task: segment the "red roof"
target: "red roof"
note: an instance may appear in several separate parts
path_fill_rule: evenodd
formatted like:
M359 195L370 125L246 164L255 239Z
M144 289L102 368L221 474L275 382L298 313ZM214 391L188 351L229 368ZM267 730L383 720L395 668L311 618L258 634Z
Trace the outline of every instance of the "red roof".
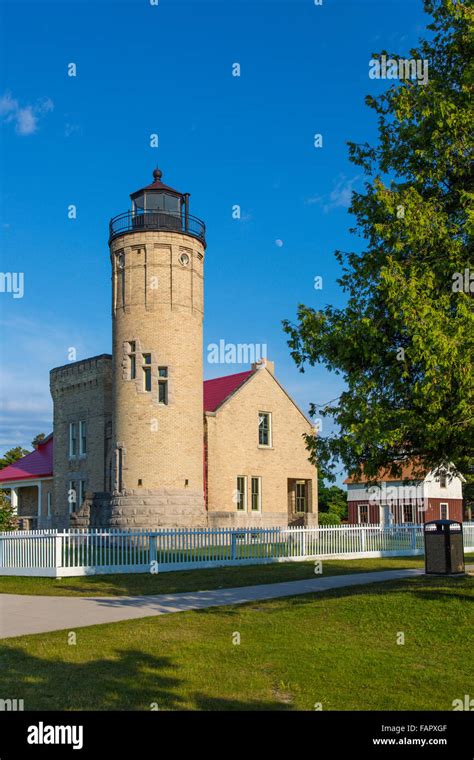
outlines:
M389 468L380 470L372 480L379 482L393 482L406 480L413 481L420 479L420 475L424 477L428 472L428 468L424 467L419 462L411 460L404 460L401 464L401 471L400 475L391 475ZM357 477L353 475L348 476L344 481L345 484L367 483L371 479L365 475L362 468L362 473Z
M228 376L208 380L203 382L204 392L204 412L213 412L247 380L256 370L247 371Z
M53 437L51 434L44 442L39 444L37 449L15 462L0 470L0 482L33 479L40 477L52 477L53 473Z

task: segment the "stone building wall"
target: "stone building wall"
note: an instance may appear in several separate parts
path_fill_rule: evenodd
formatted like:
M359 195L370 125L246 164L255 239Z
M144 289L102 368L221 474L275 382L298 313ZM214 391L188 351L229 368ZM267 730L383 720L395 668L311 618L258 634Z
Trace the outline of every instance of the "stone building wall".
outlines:
M85 492L102 492L110 490L110 452L112 401L112 359L110 355L104 354L53 369L50 374L50 389L54 404L54 490L52 527L62 528L70 526L70 511L81 509L79 503L69 506L68 499L69 481L85 481ZM77 423L78 447L76 455L72 457L69 452L69 425L72 421ZM79 421L86 421L86 454L81 454L79 448Z

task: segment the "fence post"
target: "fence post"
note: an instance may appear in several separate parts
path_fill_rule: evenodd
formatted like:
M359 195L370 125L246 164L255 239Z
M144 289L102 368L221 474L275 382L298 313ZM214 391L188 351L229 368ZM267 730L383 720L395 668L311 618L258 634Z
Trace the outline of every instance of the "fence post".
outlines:
M416 550L417 538L416 534L417 532L417 528L416 526L412 526L411 531L412 529L411 544L411 548L414 550Z
M237 550L236 541L237 535L234 531L231 536L231 560L236 560L237 556L237 553L236 548Z
M62 534L58 534L54 536L55 546L55 563L54 568L55 566L56 571L62 567ZM56 573L56 577L59 577L57 571Z
M366 532L365 534L366 528L364 527L360 527L362 528L359 528L361 536L361 552L365 552L366 550Z
M150 569L153 562L157 563L157 535L150 532L149 537L149 561Z

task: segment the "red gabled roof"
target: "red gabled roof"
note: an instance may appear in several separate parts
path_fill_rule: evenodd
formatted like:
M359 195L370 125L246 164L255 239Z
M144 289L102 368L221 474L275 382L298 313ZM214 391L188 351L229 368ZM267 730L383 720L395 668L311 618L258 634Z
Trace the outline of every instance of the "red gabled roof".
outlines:
M254 374L255 370L250 370L236 374L204 381L203 385L204 389L204 412L213 412L247 380L250 376Z
M428 468L422 466L419 462L411 460L404 460L401 464L401 474L395 476L391 474L389 468L380 470L372 480L379 482L393 482L406 480L411 481L420 480L420 473L424 478L428 472ZM344 484L368 483L371 479L365 475L362 467L362 473L358 477L351 475L344 480Z
M53 473L53 438L52 433L44 442L39 444L37 449L13 463L0 470L0 482L33 479L40 477L52 477Z

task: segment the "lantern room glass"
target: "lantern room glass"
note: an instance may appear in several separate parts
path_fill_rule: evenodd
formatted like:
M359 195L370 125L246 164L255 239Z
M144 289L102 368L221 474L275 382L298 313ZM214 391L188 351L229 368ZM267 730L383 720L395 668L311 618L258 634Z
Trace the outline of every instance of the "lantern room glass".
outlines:
M132 204L133 212L137 214L141 214L145 212L152 212L163 211L175 215L179 215L181 211L181 197L164 192L146 192L133 199Z

